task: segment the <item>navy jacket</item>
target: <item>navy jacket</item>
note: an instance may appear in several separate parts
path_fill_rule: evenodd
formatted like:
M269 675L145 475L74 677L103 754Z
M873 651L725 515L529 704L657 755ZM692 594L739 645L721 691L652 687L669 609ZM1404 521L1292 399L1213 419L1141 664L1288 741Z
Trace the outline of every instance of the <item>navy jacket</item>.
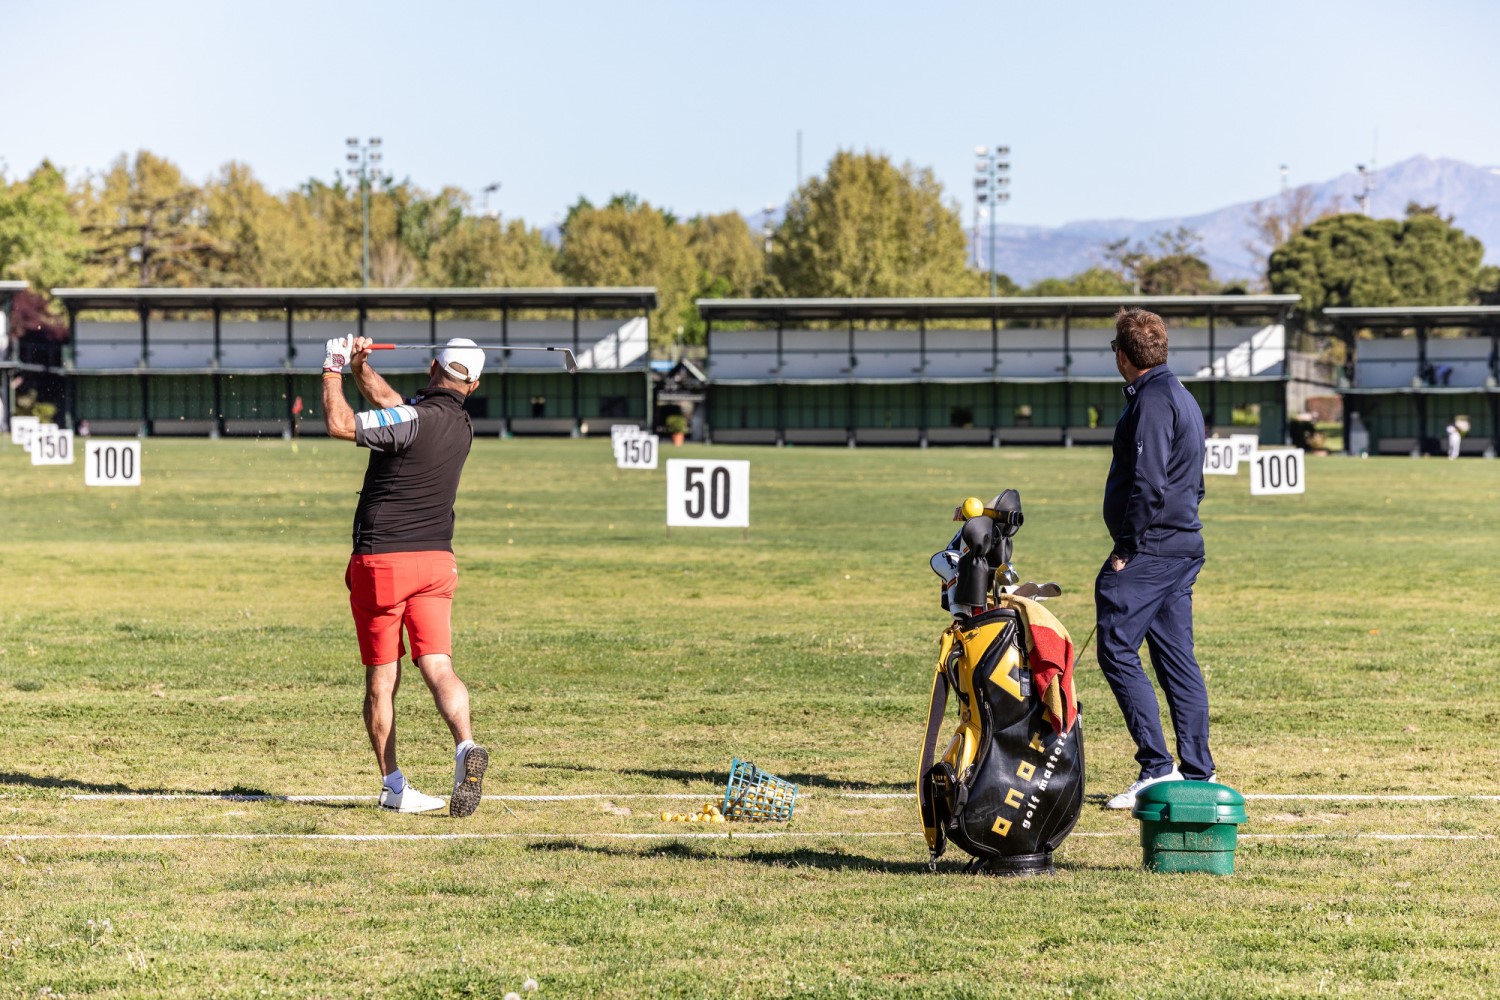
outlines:
M1195 399L1164 364L1150 369L1123 389L1127 401L1114 433L1112 462L1104 492L1103 519L1114 540L1113 552L1127 559L1136 554L1197 558L1205 556L1197 507L1205 492L1202 471L1206 435L1202 413Z

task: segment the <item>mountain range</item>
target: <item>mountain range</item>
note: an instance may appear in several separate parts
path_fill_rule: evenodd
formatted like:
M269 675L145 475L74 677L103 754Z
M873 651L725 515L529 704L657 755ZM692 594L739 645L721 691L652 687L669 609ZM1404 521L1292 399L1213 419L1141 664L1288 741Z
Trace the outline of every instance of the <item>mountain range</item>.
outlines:
M1257 201L1244 202L1201 214L1141 221L1122 219L1077 221L1054 227L995 224L995 268L1023 286L1045 277L1065 277L1103 263L1102 248L1106 243L1123 238L1147 243L1154 234L1186 227L1200 236L1203 256L1219 280L1257 279L1264 275L1264 259L1247 248L1256 238L1251 212L1258 203L1274 209L1282 194ZM1409 202L1431 205L1485 245L1485 263L1500 264L1500 166L1476 166L1452 159L1417 156L1371 173L1370 215L1401 219ZM1353 171L1323 182L1303 186L1315 207L1357 212L1365 179ZM988 270L988 226L982 223L976 231L969 229L971 261L977 258L979 268Z

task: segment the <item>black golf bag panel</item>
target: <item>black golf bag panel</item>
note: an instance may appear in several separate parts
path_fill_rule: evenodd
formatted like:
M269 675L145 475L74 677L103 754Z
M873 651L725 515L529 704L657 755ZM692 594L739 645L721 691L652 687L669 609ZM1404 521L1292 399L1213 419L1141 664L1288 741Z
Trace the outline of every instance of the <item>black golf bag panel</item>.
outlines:
M1014 505L1014 523L1008 527L986 513L969 517L951 547L932 561L944 583L944 605L953 604L954 620L941 638L919 768L918 797L924 833L934 864L951 840L976 859L969 868L1005 874L1051 870L1051 854L1072 831L1081 810L1084 791L1083 733L1071 690L1071 641L1062 625L1037 603L1010 594L1017 589L1010 571L1010 537L1019 525L1019 496L1008 490L992 506L1006 498ZM957 700L958 724L945 748L940 744L948 700ZM1045 647L1035 661L1027 655L1034 633ZM985 589L979 592L971 575L985 574ZM980 602L983 609L966 616L962 609ZM1044 701L1041 684L1053 685ZM1066 659L1068 670L1056 669Z

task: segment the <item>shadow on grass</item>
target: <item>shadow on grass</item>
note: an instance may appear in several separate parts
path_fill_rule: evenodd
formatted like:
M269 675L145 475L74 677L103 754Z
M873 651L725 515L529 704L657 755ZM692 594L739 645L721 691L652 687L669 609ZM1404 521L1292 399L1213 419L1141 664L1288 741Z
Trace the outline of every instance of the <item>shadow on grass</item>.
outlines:
M146 786L133 786L122 783L99 783L52 776L0 771L0 787L7 786L68 791L90 794L178 795L202 795L232 797L265 796L272 794L259 788L236 785L226 789L205 790Z
M914 874L956 877L978 877L964 871L970 859L960 853L950 852L933 871L926 860L895 861L845 852L798 848L775 850L756 847L739 856L707 851L696 845L682 842L669 842L637 849L592 843L581 840L554 840L527 845L527 850L534 852L573 851L621 859L653 858L718 864L735 863L793 870L801 868L840 872L855 871L903 875ZM1072 872L1123 873L1139 871L1139 866L1101 863L1085 863L1059 859L1056 863L1058 873L1065 874ZM988 878L1004 881L1009 877L988 875ZM733 841L716 841L721 845Z
M619 769L599 767L583 764L562 764L551 762L530 762L521 765L530 769L601 773L646 777L657 780L690 783L724 784L728 779L728 770L690 770L667 768L629 768ZM877 783L842 780L819 774L777 772L776 776L805 788L818 788L854 791L903 791L912 789L912 782L888 783Z
M736 863L788 869L807 868L831 871L864 871L897 874L927 873L929 869L926 861L894 861L841 852L796 848L785 850L770 850L755 848L742 855L731 855L703 850L691 844L671 842L640 849L635 849L570 840L557 840L528 845L528 850L536 852L561 851L576 851L608 857L626 859L655 858L716 864ZM940 862L938 873L957 874L961 872L961 865Z

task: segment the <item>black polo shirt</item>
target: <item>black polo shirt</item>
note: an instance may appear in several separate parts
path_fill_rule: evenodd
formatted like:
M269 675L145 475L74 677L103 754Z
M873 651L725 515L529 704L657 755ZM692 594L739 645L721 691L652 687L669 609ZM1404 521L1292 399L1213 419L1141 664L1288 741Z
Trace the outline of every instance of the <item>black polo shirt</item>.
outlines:
M444 388L427 388L404 404L385 409L362 412L356 415L356 443L371 453L353 525L353 553L357 555L418 551L452 551L455 499L462 469L472 444L473 428L459 392Z
M1202 468L1205 444L1205 426L1201 408L1176 375L1163 365L1149 369L1123 388L1127 402L1115 430L1112 461L1104 492L1103 519L1114 540L1114 553L1126 558L1138 553L1174 557L1204 558L1204 547L1198 509L1205 492Z

